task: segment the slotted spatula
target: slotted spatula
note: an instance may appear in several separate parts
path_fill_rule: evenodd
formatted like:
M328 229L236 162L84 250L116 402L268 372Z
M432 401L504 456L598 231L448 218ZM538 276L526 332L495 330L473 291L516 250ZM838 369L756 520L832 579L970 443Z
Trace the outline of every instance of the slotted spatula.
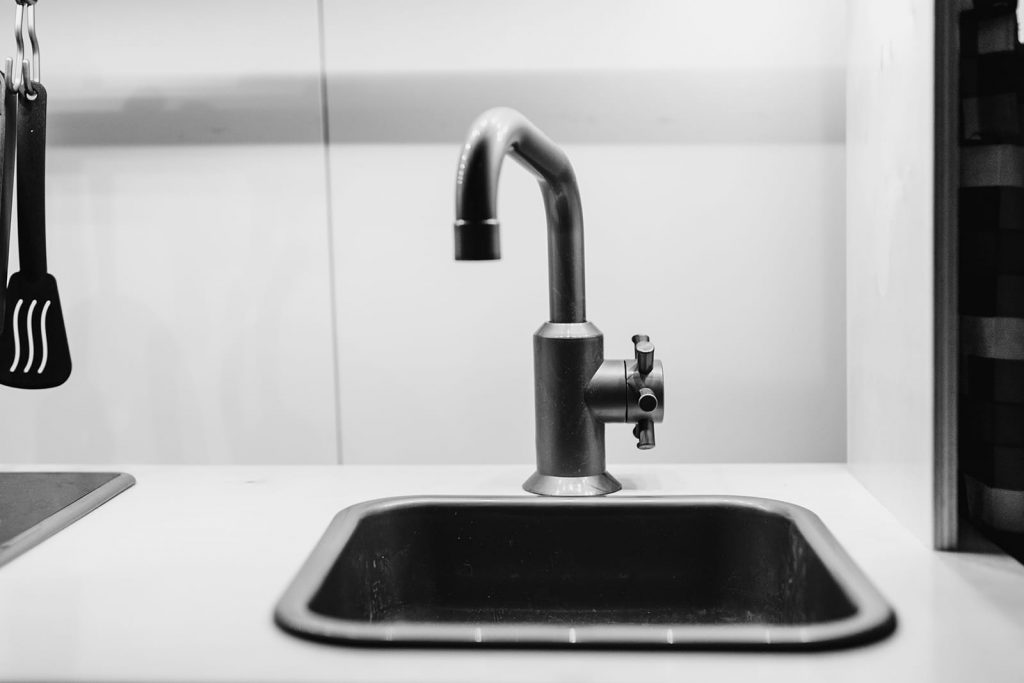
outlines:
M28 389L52 388L62 384L70 377L71 361L56 280L47 271L45 232L45 165L47 92L40 83L34 81L35 98L23 93L18 94L17 153L18 234L20 270L11 276L8 286L4 327L0 339L0 383L12 387Z

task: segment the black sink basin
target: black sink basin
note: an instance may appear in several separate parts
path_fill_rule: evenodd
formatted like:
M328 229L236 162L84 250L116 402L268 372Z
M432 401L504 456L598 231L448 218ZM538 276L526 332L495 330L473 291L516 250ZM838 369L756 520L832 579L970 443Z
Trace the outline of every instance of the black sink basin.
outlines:
M467 498L400 498L362 503L339 513L277 606L276 622L290 633L319 640L371 645L457 645L478 646L819 648L851 645L884 637L894 629L894 613L816 516L801 507L772 500L735 497L612 498L608 499Z

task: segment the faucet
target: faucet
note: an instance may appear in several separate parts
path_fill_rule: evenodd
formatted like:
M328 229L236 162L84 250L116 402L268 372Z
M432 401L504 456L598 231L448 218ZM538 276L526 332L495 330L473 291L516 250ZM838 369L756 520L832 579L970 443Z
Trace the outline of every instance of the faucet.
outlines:
M606 470L604 423L612 422L635 423L633 433L641 450L655 447L654 422L662 422L664 410L662 362L654 360L654 346L647 335L633 335L634 357L629 360L604 360L603 333L586 319L582 207L575 173L565 153L517 110L496 107L481 114L472 125L460 156L456 182L455 259L460 260L491 260L500 259L500 235L496 209L499 177L503 159L509 155L537 176L546 211L548 243L549 321L540 326L533 339L537 470L522 487L535 494L555 496L582 496L603 495L620 490L622 485Z

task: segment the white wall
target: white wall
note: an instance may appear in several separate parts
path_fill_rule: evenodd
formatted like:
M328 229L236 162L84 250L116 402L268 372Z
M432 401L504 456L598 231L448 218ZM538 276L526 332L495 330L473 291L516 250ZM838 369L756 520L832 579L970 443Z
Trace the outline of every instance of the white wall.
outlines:
M50 262L61 288L76 371L66 386L39 394L0 388L0 462L334 462L339 418L343 462L515 462L529 466L533 453L530 336L546 315L543 217L536 184L511 164L502 181L505 261L486 264L452 263L451 228L455 157L463 134L476 113L497 103L519 107L566 147L578 170L587 218L589 316L605 331L608 357L627 355L631 333L651 333L668 373L668 412L654 451L638 453L624 425L609 428L610 460L761 461L842 460L845 446L844 253L844 2L800 0L769 2L617 1L325 0L326 71L321 73L316 0L124 1L40 3L43 79L50 92ZM326 192L320 76L329 90L331 195Z
M933 156L934 134L934 3L927 0L877 0L851 3L847 108L847 174L848 458L851 468L872 492L926 544L933 543L934 517L934 365Z
M650 333L667 370L666 422L658 427L658 449L639 454L625 425L609 426L609 461L842 461L845 447L844 150L844 2L788 2L474 2L469 0L326 3L326 58L329 98L343 462L533 462L532 333L547 317L544 214L533 177L510 162L502 177L500 200L504 260L496 263L454 263L451 256L455 163L463 135L476 114L496 104L518 107L567 149L580 181L586 224L588 315L605 333L608 358L631 354L630 335Z
M139 2L93 0L86 2L43 2L38 7L43 82L49 90L48 223L49 264L60 286L74 366L70 381L56 390L29 392L0 387L0 462L145 462L182 463L335 462L336 438L327 224L318 73L317 18L315 0L290 2L286 12L278 0ZM13 6L3 8L13 25Z

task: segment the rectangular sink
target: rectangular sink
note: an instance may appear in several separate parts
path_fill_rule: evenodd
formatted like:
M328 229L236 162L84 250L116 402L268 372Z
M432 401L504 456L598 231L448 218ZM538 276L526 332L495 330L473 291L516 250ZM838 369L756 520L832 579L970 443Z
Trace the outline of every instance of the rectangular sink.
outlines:
M370 501L339 512L277 606L275 620L285 631L315 640L362 645L390 645L808 649L847 646L879 639L893 631L896 619L890 607L813 512L775 500L738 497L630 497L582 499L412 497Z

